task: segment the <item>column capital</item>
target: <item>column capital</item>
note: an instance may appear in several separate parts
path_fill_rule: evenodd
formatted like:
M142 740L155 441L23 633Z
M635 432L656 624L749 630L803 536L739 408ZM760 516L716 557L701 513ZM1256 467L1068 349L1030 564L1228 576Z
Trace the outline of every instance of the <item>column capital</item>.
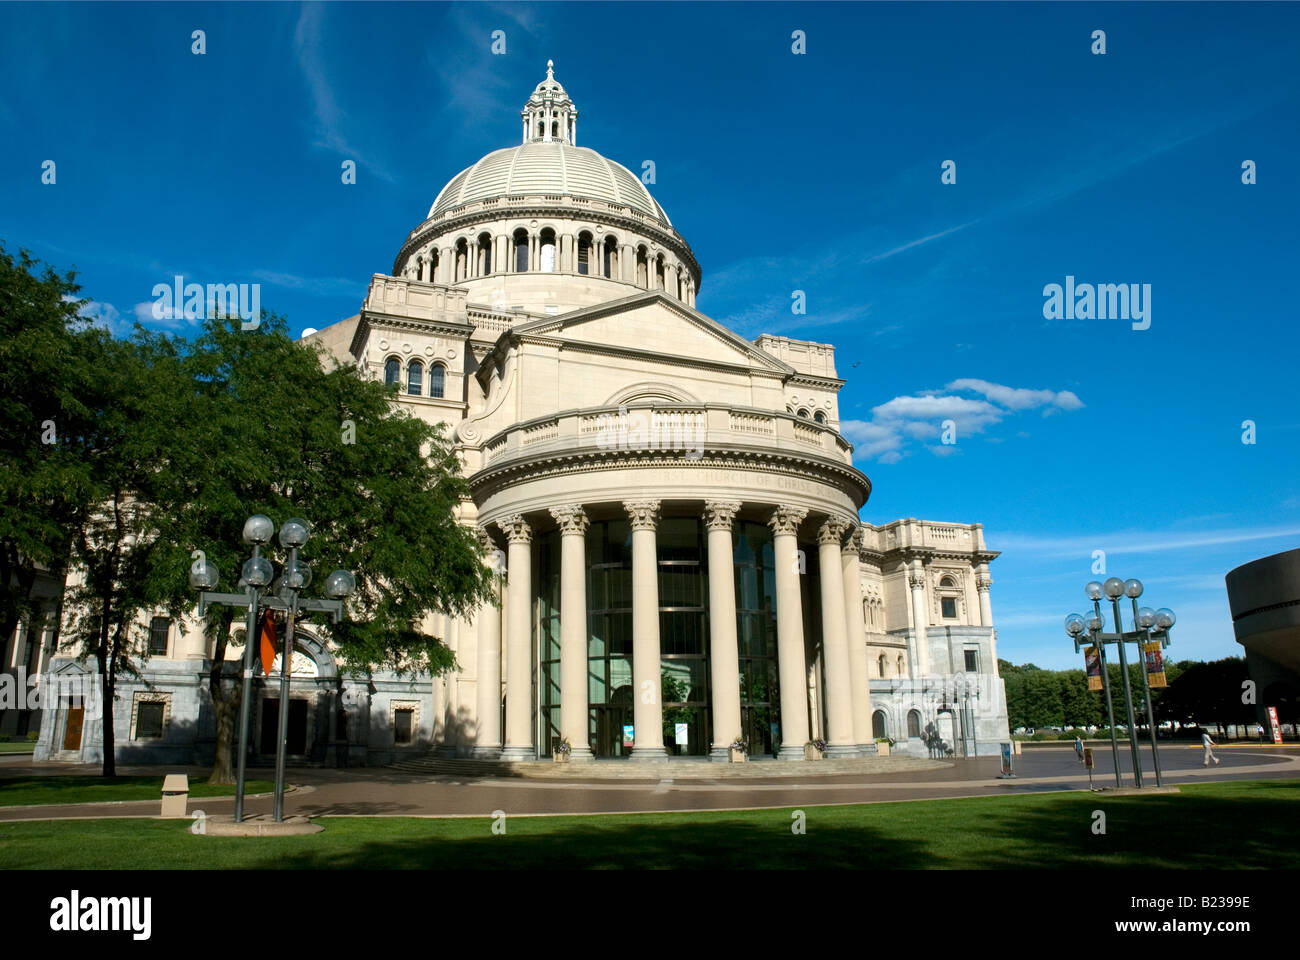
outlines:
M796 534L800 523L806 518L808 510L804 509L783 506L775 509L767 522L775 534Z
M818 545L833 545L838 547L842 545L844 535L851 526L851 522L845 519L832 516L826 519L818 528Z
M638 500L634 501L625 501L623 505L628 514L631 525L633 530L653 530L657 526L661 501L657 500Z
M486 552L490 553L496 550L496 544L490 532L486 526L477 526L475 531L477 539L480 545Z
M909 573L909 585L914 590L923 589L925 585L925 578L923 574L918 572Z
M735 516L742 506L740 501L709 500L705 502L705 509L704 518L708 530L724 530L731 531Z
M496 521L497 525L506 536L510 543L530 543L532 538L531 527L521 514L508 516Z
M846 555L850 555L855 558L859 558L861 551L861 540L862 528L860 523L855 523L848 537L842 544L842 553Z
M590 522L581 504L568 504L558 507L550 508L549 512L556 521L564 535L584 535L588 528Z
M976 588L979 593L987 593L991 590L992 579L987 576L977 576L976 581Z

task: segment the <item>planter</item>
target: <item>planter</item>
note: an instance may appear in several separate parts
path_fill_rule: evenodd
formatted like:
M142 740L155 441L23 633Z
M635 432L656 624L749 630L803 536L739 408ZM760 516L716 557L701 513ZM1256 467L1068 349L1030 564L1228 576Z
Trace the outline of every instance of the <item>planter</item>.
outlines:
M876 744L878 756L890 756L890 744L887 742L881 742Z
M734 747L729 747L729 762L736 763L746 762L747 758L745 751Z
M553 753L553 761L559 763L566 763L570 761L570 753L557 751Z
M804 760L819 760L823 759L823 753L811 744L806 744L804 748Z

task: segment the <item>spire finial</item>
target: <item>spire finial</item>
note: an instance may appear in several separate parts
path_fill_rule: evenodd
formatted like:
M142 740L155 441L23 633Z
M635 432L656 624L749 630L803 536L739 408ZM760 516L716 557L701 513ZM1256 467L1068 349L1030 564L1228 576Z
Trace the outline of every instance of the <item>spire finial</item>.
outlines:
M548 59L547 66L547 80L553 80L553 60Z

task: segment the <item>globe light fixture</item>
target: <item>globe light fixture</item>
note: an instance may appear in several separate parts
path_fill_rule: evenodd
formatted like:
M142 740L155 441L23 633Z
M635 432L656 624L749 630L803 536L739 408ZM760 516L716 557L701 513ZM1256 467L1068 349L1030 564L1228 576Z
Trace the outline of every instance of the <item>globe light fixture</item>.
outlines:
M351 594L355 588L355 578L350 572L342 569L336 569L327 578L325 585L325 592L331 599L342 600Z
M1092 600L1098 600L1102 597L1103 586L1099 581L1090 581L1085 587L1087 597Z
M1068 635L1075 637L1084 632L1086 629L1084 617L1076 613L1072 613L1065 618L1065 628Z
M306 563L299 559L292 568L286 571L287 586L292 590L304 590L312 581L312 568Z
M215 565L205 558L197 562L190 568L189 581L192 588L201 591L213 591L219 582L219 573Z
M270 583L274 575L273 567L270 561L260 556L256 556L246 561L242 568L243 581L250 586L261 588Z
M1125 589L1125 585L1124 581L1117 577L1111 577L1106 580L1103 586L1104 593L1110 600L1117 600L1120 596L1124 595Z
M305 545L310 535L309 526L306 520L299 518L291 518L282 525L279 536L281 546L287 548L300 548Z
M1176 620L1174 612L1168 608L1161 608L1155 611L1155 623L1158 628L1162 630L1167 630L1175 624Z
M1124 595L1132 599L1135 599L1141 596L1143 592L1143 585L1139 579L1129 579L1124 582Z
M1085 622L1088 630L1093 631L1099 631L1103 629L1104 623L1102 616L1099 612L1094 611L1085 615Z
M1149 629L1156 623L1156 615L1154 610L1149 607L1143 607L1138 610L1137 619L1137 624L1140 629Z
M243 539L245 543L257 546L264 546L270 543L275 532L274 523L269 517L261 514L250 516L246 521L243 530Z

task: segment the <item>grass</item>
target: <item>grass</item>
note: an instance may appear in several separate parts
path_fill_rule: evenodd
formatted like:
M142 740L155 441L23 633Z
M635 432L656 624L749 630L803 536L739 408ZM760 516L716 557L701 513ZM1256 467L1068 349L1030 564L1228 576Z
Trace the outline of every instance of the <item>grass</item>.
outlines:
M86 803L139 800L161 800L163 776L126 776L106 779L100 776L59 775L0 778L0 807L20 805ZM190 799L231 796L235 793L234 785L214 785L201 781L190 781ZM274 789L271 781L251 780L246 783L246 792L250 794L270 792Z
M24 753L33 754L36 743L24 739L20 741L0 741L0 754Z
M1116 797L1069 793L805 808L806 835L792 833L792 809L719 813L641 814L507 819L505 835L492 834L492 819L320 818L325 832L310 836L275 838L222 838L191 835L188 822L124 820L0 823L0 868L423 869L680 869L931 868L950 869L1099 868L1294 869L1300 866L1299 781L1267 780L1182 786L1182 794ZM1106 834L1092 833L1096 809L1106 814Z

